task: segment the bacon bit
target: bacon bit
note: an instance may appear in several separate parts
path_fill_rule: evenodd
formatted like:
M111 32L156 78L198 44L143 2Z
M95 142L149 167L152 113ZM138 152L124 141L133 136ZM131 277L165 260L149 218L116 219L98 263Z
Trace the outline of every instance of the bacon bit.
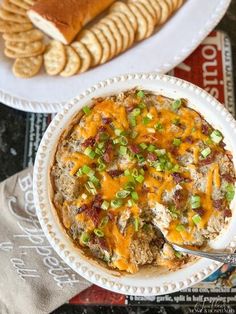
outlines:
M207 158L200 160L198 161L200 162L198 162L200 166L202 166L207 165L212 163L215 159L216 152L212 152Z
M93 147L95 143L96 140L95 137L90 137L88 138L82 143L83 147L88 147L89 146Z
M95 243L104 250L109 251L109 248L107 243L105 239L104 238L100 238L96 237L95 239Z
M101 126L98 128L98 132L105 132L107 130L106 126Z
M131 104L133 105L130 105L126 107L126 111L129 113L132 112L135 107L135 104Z
M186 142L192 144L194 141L193 137L191 136L187 136L185 139Z
M157 156L156 154L152 153L148 153L147 155L147 159L151 161L156 161L158 157Z
M150 192L150 188L146 187L148 186L142 185L142 191L145 193L149 193Z
M143 165L142 168L144 171L147 171L148 169L147 165Z
M134 144L131 144L128 146L132 153L133 152L135 154L139 153L140 151L140 149L138 145Z
M222 141L221 140L219 144L218 144L221 148L225 148L226 144Z
M219 211L222 210L223 205L224 201L223 199L219 199L217 200L213 200L213 205L214 209Z
M110 221L114 221L116 217L115 216L112 212L109 211L107 214L108 217Z
M79 214L85 211L88 207L88 205L84 204L80 207L77 207L76 210L76 214Z
M102 201L103 203L102 196L99 194L97 194L94 199L92 204L92 208L101 209Z
M209 135L210 130L207 124L202 124L201 130L204 135Z
M112 161L114 155L113 151L113 147L111 143L109 142L108 141L106 148L106 149L103 156L104 161L108 163Z
M113 179L113 177L117 177L124 173L124 171L122 170L116 169L118 170L112 170L108 171L108 173Z
M111 123L112 121L113 120L109 117L103 117L102 120L102 122L106 125Z
M188 178L184 178L184 182L187 183L189 183L193 181L192 179Z
M198 214L200 215L198 216L203 216L205 212L203 208L195 208L197 209L192 209Z
M235 177L229 173L225 173L227 174L222 174L221 177L226 180L226 181L230 183L234 183L235 181Z
M228 210L225 210L223 214L225 218L226 217L232 217L232 213L230 209L226 209Z
M171 174L175 182L178 183L184 180L184 179L181 175L180 173L176 172L175 172Z
M85 214L91 219L96 227L99 225L100 219L99 214L101 210L100 208L90 207L85 210Z
M169 151L173 156L177 156L178 155L178 151L176 147L171 146L169 149Z
M183 189L179 190L176 190L173 196L174 203L177 209L180 209L184 207L187 201L188 195L187 191Z

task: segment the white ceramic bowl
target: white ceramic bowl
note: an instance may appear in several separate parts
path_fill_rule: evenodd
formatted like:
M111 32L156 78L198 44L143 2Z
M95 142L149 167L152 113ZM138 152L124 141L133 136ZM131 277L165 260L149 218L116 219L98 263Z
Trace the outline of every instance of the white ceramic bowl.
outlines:
M68 125L72 118L85 104L89 105L94 97L101 97L117 93L137 86L142 89L150 90L174 98L187 98L189 101L189 106L195 109L202 114L205 119L214 127L218 129L223 133L227 147L233 154L234 165L236 165L236 122L224 107L215 99L210 95L201 89L185 81L168 76L163 76L153 73L147 74L132 74L119 76L99 83L89 89L66 105L62 111L54 118L47 130L43 138L38 151L35 163L34 172L34 191L35 203L39 219L46 236L54 249L67 264L75 271L88 280L100 286L113 291L126 294L147 296L154 295L158 295L175 292L188 287L202 280L208 276L218 268L221 264L205 259L199 259L195 263L189 264L183 268L173 272L160 270L153 268L146 268L133 275L117 276L112 272L99 265L95 261L84 256L82 252L75 246L65 232L59 221L51 201L51 194L49 173L58 140L62 132ZM214 241L211 241L210 246L215 249L236 248L235 230L236 218L236 210L233 210L233 215L229 224ZM232 203L232 209L236 206L235 198Z

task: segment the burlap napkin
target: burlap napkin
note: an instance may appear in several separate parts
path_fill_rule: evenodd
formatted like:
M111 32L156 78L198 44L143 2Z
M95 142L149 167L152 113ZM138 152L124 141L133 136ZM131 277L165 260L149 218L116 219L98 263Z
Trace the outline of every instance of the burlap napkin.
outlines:
M60 258L50 246L44 235L37 218L36 211L34 205L32 189L32 168L29 168L0 183L0 314L29 314L48 313L62 304L68 301L71 297L90 286L90 283L71 270Z

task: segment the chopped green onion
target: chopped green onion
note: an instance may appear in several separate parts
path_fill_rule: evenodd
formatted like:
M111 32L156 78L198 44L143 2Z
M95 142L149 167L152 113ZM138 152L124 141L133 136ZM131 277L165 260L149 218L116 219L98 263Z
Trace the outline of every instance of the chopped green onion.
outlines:
M139 172L140 172L140 174L144 175L145 173L144 169L141 168Z
M148 147L146 143L142 143L139 145L142 149L146 149Z
M179 172L180 168L181 167L177 164L176 164L172 167L171 171L172 169L172 172Z
M125 189L131 191L133 191L135 187L135 186L134 182L129 181L129 183L128 181L125 185Z
M85 165L83 165L81 169L83 174L88 174L93 172L93 175L95 173L89 166Z
M120 139L119 138L115 138L114 140L113 138L113 144L119 144L120 143Z
M132 176L135 178L139 175L138 171L135 167L132 172Z
M144 180L144 176L140 175L139 176L135 178L137 182L138 181L140 183L142 183Z
M136 125L136 120L135 116L130 115L132 116L129 117L129 121L132 127L135 127Z
M78 176L79 177L83 175L82 168L81 168L77 171L76 176Z
M198 214L197 214L193 216L192 219L192 220L196 225L200 223L202 219L201 218Z
M136 97L143 98L144 98L145 95L143 91L141 90L139 91L138 91L136 95L138 96Z
M177 126L180 124L180 119L179 118L175 118L172 123Z
M147 128L148 133L155 133L155 129L153 128Z
M102 155L104 153L98 148L97 149L96 147L95 152L97 155Z
M92 182L97 188L100 184L99 179L95 176L91 176L90 178L90 182Z
M83 193L81 196L81 198L85 200L85 198L86 200L88 196L87 195L87 194Z
M108 139L109 137L109 135L105 132L101 132L99 135L99 140L104 141Z
M182 103L183 102L179 99L175 100L171 105L173 110L176 110L180 108Z
M151 121L153 119L153 115L149 112L148 114L147 112L147 116Z
M103 217L99 225L100 228L102 228L108 223L109 219L109 218L110 217L106 216L104 217Z
M105 170L106 169L106 165L104 163L100 163L97 168L98 171L100 172Z
M173 145L176 146L180 146L180 145L182 141L180 139L176 138L173 140Z
M174 253L176 257L180 259L181 258L183 257L182 253L175 251Z
M145 158L140 154L136 154L135 156L138 160L138 161L140 164L145 162Z
M120 136L122 132L122 130L120 129L116 129L114 130L115 134L115 135Z
M191 208L194 209L199 208L201 204L201 201L200 196L196 195L192 195L191 198L190 202L191 204Z
M89 158L94 159L96 154L91 148L92 147L87 147L84 152L84 154L88 156Z
M163 163L159 162L155 162L153 165L156 170L161 172L164 171L164 167L165 168Z
M140 108L135 108L131 113L131 115L135 116L135 117L140 115L141 111Z
M91 110L88 106L84 106L86 107L83 107L83 110L86 115L88 115L91 111Z
M155 124L154 127L157 131L163 130L163 128L164 128L162 123L159 122Z
M166 150L164 149L156 149L155 152L157 155L158 156L162 156L166 154Z
M210 147L209 147L205 148L205 149L201 151L201 155L205 158L211 153L211 151Z
M234 197L235 193L235 188L233 184L228 184L226 187L226 198L228 201L232 201Z
M103 210L107 210L109 208L110 204L108 201L104 200L101 206L101 207Z
M137 217L135 217L134 222L134 228L136 232L138 231L139 227L139 218Z
M99 142L98 145L97 145L99 149L102 149L104 147L105 143L103 142Z
M154 152L156 148L156 146L155 146L151 144L151 145L148 146L147 150L150 152Z
M132 191L134 192L131 192L131 196L134 201L137 201L139 199L138 194L136 191Z
M89 182L85 184L85 187L89 193L90 192L92 195L96 195L97 191L93 183L89 181Z
M194 126L191 131L192 133L196 131L196 128Z
M179 213L173 205L168 208L168 209L170 213L170 215L171 215L173 219L177 219L179 215Z
M131 199L129 199L127 203L129 207L135 206L133 205L135 204L134 201Z
M83 232L80 237L80 242L82 242L82 244L86 245L89 241L89 234L85 232Z
M141 109L142 109L146 108L146 104L142 102L143 103L141 103L137 106Z
M181 232L186 230L184 226L185 225L180 224L176 226L176 231Z
M95 235L97 235L99 237L104 237L104 232L101 230L97 228L95 228L94 231Z
M118 191L116 194L117 199L118 198L122 198L122 199L127 197L130 193L130 191L126 190L120 190L122 191Z
M112 200L111 203L111 207L113 208L117 208L121 207L123 203L121 199L114 199L116 200Z
M133 130L131 134L131 138L134 139L137 137L138 133L138 132Z
M129 169L126 169L124 172L125 177L126 176L130 176L130 172Z
M128 141L126 137L125 136L121 136L119 140L119 143L122 145L127 145L128 143Z
M146 117L143 118L142 122L145 126L146 125L152 120L150 118L146 116Z
M220 143L223 138L223 137L220 131L219 130L215 130L211 133L210 137L214 143L218 144L219 143Z
M127 147L125 146L120 146L119 151L120 155L124 156L125 155L127 154Z

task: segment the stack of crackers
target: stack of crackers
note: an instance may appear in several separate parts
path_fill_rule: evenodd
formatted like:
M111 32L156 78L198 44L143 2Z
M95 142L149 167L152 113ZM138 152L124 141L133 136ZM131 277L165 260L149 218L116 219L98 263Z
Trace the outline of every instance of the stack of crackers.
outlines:
M13 72L15 76L23 78L28 78L37 74L44 63L45 72L49 75L59 75L66 77L85 72L90 68L106 62L133 46L133 44L149 37L154 33L156 27L163 25L174 12L182 5L184 0L129 0L125 2L117 1L111 6L108 13L90 26L80 32L78 36L71 45L66 46L59 42L51 39L47 45L44 44L46 37L42 32L36 29L30 22L27 16L27 10L34 4L34 0L3 0L0 10L0 32L3 32L3 37L5 41L5 48L4 52L7 57L15 59L13 66Z

